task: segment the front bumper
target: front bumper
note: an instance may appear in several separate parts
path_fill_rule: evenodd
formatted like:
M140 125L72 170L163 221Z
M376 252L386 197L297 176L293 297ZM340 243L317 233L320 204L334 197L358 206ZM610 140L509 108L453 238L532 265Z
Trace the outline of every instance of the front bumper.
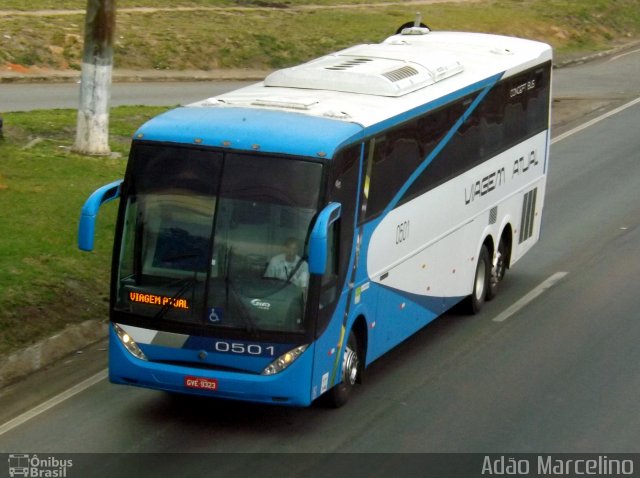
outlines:
M227 399L295 406L308 406L311 402L311 380L313 364L313 346L309 347L300 357L285 370L275 375L265 376L254 373L209 369L195 366L168 364L142 360L133 356L117 337L113 327L110 327L109 362L109 380L116 384L131 385L153 389ZM185 377L196 377L217 382L216 390L193 389L185 385Z

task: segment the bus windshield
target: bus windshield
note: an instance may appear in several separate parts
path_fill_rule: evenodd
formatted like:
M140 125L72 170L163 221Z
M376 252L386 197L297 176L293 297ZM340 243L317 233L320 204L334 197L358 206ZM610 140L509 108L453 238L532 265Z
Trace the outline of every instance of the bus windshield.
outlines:
M235 154L203 149L136 143L133 148L123 194L125 211L117 253L119 261L114 310L157 320L253 332L265 331L302 332L307 328L305 312L309 274L303 251L310 224L318 208L323 165L317 162L252 154Z

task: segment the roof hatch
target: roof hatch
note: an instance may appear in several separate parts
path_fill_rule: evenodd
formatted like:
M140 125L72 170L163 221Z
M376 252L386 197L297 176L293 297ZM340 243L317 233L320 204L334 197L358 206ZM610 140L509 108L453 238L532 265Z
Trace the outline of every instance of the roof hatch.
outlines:
M265 86L316 89L397 97L433 84L463 71L463 66L454 56L436 52L425 52L423 47L417 48L413 45L405 44L379 44L377 45L360 45L298 66L277 71L268 76L264 82Z

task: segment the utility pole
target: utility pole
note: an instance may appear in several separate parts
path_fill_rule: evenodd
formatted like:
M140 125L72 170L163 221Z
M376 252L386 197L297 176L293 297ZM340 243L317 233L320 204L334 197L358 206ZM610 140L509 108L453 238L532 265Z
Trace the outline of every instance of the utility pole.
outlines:
M115 27L116 0L87 0L87 8L85 24L84 49L81 78L80 103L77 118L76 140L73 149L77 153L96 155L109 155L110 151L108 140L109 122L109 105L113 58L113 42Z

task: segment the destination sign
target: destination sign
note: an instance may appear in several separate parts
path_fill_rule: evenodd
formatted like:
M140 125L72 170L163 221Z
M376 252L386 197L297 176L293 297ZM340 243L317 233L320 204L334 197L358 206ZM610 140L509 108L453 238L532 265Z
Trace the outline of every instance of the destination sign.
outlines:
M128 295L130 302L141 303L151 305L168 306L177 309L189 310L189 305L186 298L173 298L154 294L135 292L131 291Z

